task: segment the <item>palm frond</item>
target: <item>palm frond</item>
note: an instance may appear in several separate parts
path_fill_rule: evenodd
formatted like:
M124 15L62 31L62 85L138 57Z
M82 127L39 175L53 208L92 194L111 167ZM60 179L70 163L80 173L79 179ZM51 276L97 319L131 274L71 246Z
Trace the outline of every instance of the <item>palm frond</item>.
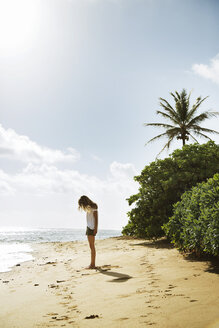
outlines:
M178 119L178 121L182 122L186 121L187 113L188 115L189 105L189 101L190 93L188 97L185 89L183 89L180 95L176 90L175 92L175 96L172 92L171 94L174 98L175 102L175 106Z
M164 136L168 136L166 132L163 133L159 135L154 137L148 141L145 145L145 146L149 143Z
M162 123L144 123L144 126L149 126L160 127L169 128L173 128L174 126L168 124Z
M188 96L187 99L187 107L189 110L190 103L190 99L192 91L190 91Z
M189 132L189 136L191 136L191 137L195 142L199 143L197 139L190 133Z
M200 132L196 131L193 132L198 136L201 136L209 140L213 140L211 138L204 134Z
M181 122L182 120L182 103L183 102L180 101L176 102L175 107L176 107L176 111L178 115L178 116L180 119Z
M201 122L206 119L213 117L217 117L215 116L219 115L219 113L215 112L212 112L206 111L195 117L189 122L188 121L187 127L191 127L193 124L197 124Z
M173 140L173 138L169 139L168 141L161 150L156 157L156 159L157 159L159 155L163 152L165 148L169 149L170 145Z
M180 118L179 117L177 113L169 104L165 99L161 98L159 99L162 101L159 103L162 108L163 106L163 109L173 116L174 118L175 116L175 118L178 122ZM164 103L162 103L163 100Z
M181 98L181 96L180 95L176 90L175 93L177 96L179 101ZM184 90L184 89L183 88L183 90ZM182 90L182 92L183 92L183 91Z
M173 138L177 137L181 135L181 129L178 127L173 127L175 128L168 129L166 132L169 138Z
M191 110L188 112L187 121L188 122L191 118L192 120L193 116L196 111L200 106L204 100L206 100L209 96L204 97L206 98L201 99L201 97L199 97L196 99L196 103L192 106Z
M161 97L158 99L162 101L165 103L166 103L167 107L174 112L175 112L174 108L171 106L167 100Z
M214 133L219 134L219 132L211 129L201 127L197 125L193 125L192 128L193 131L199 131L197 132L201 131L203 132Z
M184 88L181 94L181 117L183 122L185 122L188 114L189 109L188 104L188 99L187 94L185 89Z
M155 113L160 114L165 118L169 119L176 124L180 123L174 118L174 117L167 114L161 111L157 110L157 112Z

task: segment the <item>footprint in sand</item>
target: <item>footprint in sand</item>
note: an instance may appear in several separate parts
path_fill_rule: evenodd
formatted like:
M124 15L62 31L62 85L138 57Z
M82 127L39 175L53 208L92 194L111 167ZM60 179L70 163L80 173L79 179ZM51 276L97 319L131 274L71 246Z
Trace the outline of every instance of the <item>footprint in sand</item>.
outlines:
M69 302L60 302L58 303L65 306L69 305Z
M59 286L54 284L51 284L47 286L50 288L57 288L55 289L59 288Z
M95 315L93 314L88 316L87 316L83 319L92 319L99 318L99 315Z
M148 284L148 285L152 285L155 284L155 281L153 281Z
M155 325L157 323L153 322L145 322L149 325Z
M165 293L165 296L172 296L174 294L169 293Z
M55 282L60 283L62 283L66 281L67 280L58 280Z
M173 296L186 296L183 294L173 294Z
M145 288L140 288L136 290L136 293L139 294L150 292Z
M160 294L153 294L153 297L160 297Z
M131 296L130 294L121 294L123 295L118 295L119 298L125 298Z
M73 305L75 306L70 306L67 308L74 310L77 308L77 305Z
M154 309L159 309L161 307L159 306L153 306Z
M68 295L62 298L66 299L70 299L68 300L72 299L72 296L71 295Z
M149 263L146 262L144 262L139 265L147 265Z
M153 277L156 273L150 271L150 275L149 278L153 278Z
M59 317L55 316L50 317L54 320L58 321L69 320L69 317L65 315L63 315Z

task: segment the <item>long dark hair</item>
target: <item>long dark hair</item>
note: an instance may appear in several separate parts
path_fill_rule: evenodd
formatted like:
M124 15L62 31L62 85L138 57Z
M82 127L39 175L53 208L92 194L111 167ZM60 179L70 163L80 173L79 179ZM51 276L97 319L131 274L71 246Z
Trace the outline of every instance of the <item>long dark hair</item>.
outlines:
M86 196L84 194L83 197L82 195L78 201L79 209L80 211L80 209L88 212L92 210L90 209L97 209L98 207L96 203L95 203Z

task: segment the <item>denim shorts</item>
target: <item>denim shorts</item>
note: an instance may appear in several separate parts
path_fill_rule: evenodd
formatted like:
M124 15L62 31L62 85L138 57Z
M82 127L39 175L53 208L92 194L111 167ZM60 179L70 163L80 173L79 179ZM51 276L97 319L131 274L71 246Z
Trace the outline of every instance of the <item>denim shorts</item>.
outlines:
M94 235L94 229L90 229L88 226L86 230L86 235Z

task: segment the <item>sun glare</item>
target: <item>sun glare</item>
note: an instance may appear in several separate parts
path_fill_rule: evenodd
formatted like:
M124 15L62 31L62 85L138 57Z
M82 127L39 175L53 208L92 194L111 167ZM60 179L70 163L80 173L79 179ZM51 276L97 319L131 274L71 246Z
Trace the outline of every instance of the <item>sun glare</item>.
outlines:
M30 45L35 37L37 28L37 21L39 0L0 0L0 49L1 53L6 53L11 52L16 53L16 52L24 49Z

